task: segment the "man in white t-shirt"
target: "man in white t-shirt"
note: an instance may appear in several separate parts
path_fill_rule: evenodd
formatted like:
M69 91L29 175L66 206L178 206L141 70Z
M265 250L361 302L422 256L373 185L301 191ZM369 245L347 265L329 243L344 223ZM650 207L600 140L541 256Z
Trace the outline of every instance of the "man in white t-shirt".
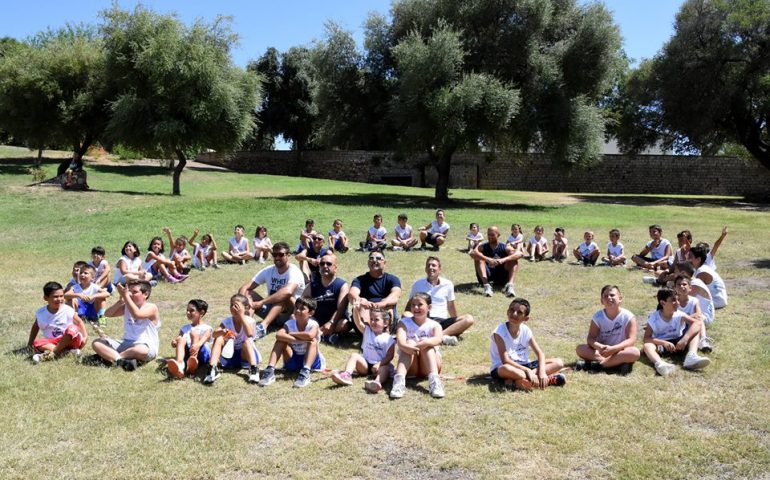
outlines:
M251 307L257 315L263 318L262 322L256 325L255 337L260 338L265 336L268 328L276 319L285 321L293 311L295 300L301 296L305 288L305 281L301 270L295 265L290 263L289 246L286 242L277 242L272 249L272 256L274 265L266 267L256 274L253 279L241 286L239 293L251 299ZM256 292L257 287L262 284L266 285L268 295L264 298Z
M429 317L442 325L443 333L442 344L447 345L458 345L457 337L472 326L475 320L472 315L466 314L458 316L455 301L454 285L451 281L441 276L441 262L437 257L429 256L426 261L425 270L427 277L416 281L411 288L410 298L417 293L427 293L431 298L431 305ZM408 312L411 305L407 305Z

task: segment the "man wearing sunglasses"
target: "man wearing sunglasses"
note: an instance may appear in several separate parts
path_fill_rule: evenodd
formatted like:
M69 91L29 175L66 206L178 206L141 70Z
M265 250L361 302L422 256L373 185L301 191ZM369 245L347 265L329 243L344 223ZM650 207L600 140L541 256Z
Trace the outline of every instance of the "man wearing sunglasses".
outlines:
M240 288L239 293L250 298L253 311L264 320L256 325L255 337L260 338L265 336L268 328L276 319L286 321L293 311L295 300L301 296L305 288L305 281L301 270L297 266L290 263L289 248L288 244L284 242L278 242L273 246L272 255L274 265L266 267L256 274L253 279L246 283ZM266 285L268 295L263 299L256 291L257 287L262 284Z
M353 306L360 305L361 318L364 323L369 322L369 312L373 309L393 309L394 317L392 324L397 324L398 315L395 308L399 300L402 291L400 279L396 276L385 272L386 261L382 252L370 252L368 259L369 272L355 278L351 285L348 299Z
M318 260L319 273L312 277L308 288L305 289L303 296L314 299L318 305L313 316L320 325L321 339L331 344L337 344L340 335L350 330L352 326L347 310L348 302L349 284L344 280L337 277L337 257L332 253L327 253Z

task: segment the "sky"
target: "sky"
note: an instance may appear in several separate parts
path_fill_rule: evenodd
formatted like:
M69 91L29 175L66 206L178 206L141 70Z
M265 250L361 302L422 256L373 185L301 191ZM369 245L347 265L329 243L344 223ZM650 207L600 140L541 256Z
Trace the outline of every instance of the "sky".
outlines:
M352 33L360 48L362 44L363 24L369 12L389 13L391 0L142 0L117 0L121 8L132 9L138 2L159 13L176 13L182 21L189 24L199 19L210 22L220 14L233 17L232 28L239 35L240 44L233 52L233 61L242 67L262 55L269 46L284 51L293 46L308 45L323 37L325 21L332 20ZM672 35L674 18L684 0L601 0L612 13L624 39L624 48L628 56L635 61L652 57ZM17 0L0 0L0 36L10 36L21 40L49 28L56 29L68 23L98 23L98 12L111 7L112 0L34 0L29 3ZM584 5L588 0L577 0Z

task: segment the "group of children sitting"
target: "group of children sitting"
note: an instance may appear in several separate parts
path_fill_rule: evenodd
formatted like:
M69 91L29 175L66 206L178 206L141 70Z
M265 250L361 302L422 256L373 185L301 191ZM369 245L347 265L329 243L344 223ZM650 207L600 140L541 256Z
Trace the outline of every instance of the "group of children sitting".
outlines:
M37 311L28 339L34 363L53 359L67 351L84 349L89 336L83 319L92 323L98 336L91 345L101 361L132 370L158 356L161 321L157 306L148 301L152 290L151 281L161 276L173 283L187 279L188 263L199 268L216 267L216 246L212 234L205 234L197 244L198 229L189 240L179 236L175 241L169 228L162 229L175 248L166 259L162 237L153 237L143 261L136 243L126 241L116 264L114 282L109 281L110 271L103 247L94 247L91 262L77 262L72 279L66 286L50 281L43 288L46 305ZM171 342L175 356L166 360L169 375L178 378L197 374L200 364L206 365L205 384L213 384L226 368L248 368L248 381L266 387L275 381L275 367L282 358L284 370L298 372L294 387L308 386L312 372L326 369L326 362L320 350L320 330L314 318L317 303L310 298L297 297L293 313L276 334L266 367L260 373L258 365L263 359L255 344L257 324L248 298L239 294L230 297L230 315L215 329L204 321L209 305L202 299L189 300L186 311L187 322ZM643 351L660 375L669 376L676 368L661 357L684 352L683 368L694 370L705 368L711 361L697 353L713 350L705 328L713 322L715 310L727 305L727 292L713 262L717 249L727 234L726 226L713 249L704 243L693 246L689 230L678 234L679 249L674 253L657 224L650 226L651 241L632 259L636 265L655 273L654 282L658 286L656 310L650 314L644 329ZM352 316L358 331L363 333L360 353L351 354L343 369L330 375L335 384L352 385L354 374L374 377L363 384L367 392L376 393L392 380L391 398L403 397L406 377L428 377L430 394L438 399L445 395L440 375L442 327L429 317L431 295L417 293L408 300L412 316L401 317L391 335L392 313L376 309L363 321L360 305L352 304ZM527 300L515 297L508 307L506 321L497 326L490 337L491 376L514 388L527 390L565 384L564 363L560 358L546 358L528 326L532 306ZM578 346L575 370L628 372L641 355L636 345L637 327L635 315L621 306L623 297L618 286L606 285L601 291L602 308L593 316L585 343ZM624 265L625 257L618 230L611 230L606 265ZM592 250L577 248L572 252L580 263L595 264L599 254L590 231L585 233L585 245L594 244ZM102 329L106 318L123 316L124 336L120 341L107 336ZM441 245L431 231L434 222L446 234L449 228L440 209L433 223L421 230L420 241ZM341 221L336 220L329 236L330 250L347 249ZM264 260L268 254L255 247L270 244L265 227L257 227L251 259ZM562 228L555 229L552 255L556 260L566 256L567 241ZM540 250L543 227L538 226L530 243L535 259L549 250ZM523 243L520 226L513 225L509 244ZM244 227L237 225L230 246L242 244ZM115 290L119 299L108 308L105 303ZM399 215L399 228L408 228L406 215ZM312 242L318 240L311 223L307 238ZM231 254L222 256L227 261L246 262ZM376 215L373 228L380 229L382 218ZM192 257L185 249L188 243L195 247ZM305 244L297 248L301 252L314 246ZM332 231L343 235L333 238Z

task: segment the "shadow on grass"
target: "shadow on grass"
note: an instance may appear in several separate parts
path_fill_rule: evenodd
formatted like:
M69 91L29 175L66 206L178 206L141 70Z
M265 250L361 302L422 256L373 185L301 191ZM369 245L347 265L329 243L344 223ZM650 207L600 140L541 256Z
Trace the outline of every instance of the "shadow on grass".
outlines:
M34 162L34 158L30 157L26 158L6 158L0 159L0 175L23 175L29 173L29 168L33 167ZM40 163L43 165L59 165L62 159L43 158Z
M173 172L166 167L159 165L132 165L134 164L119 165L87 164L86 170L91 170L97 172L133 176L155 176L160 175L169 176Z
M433 197L426 195L407 195L372 193L357 193L353 194L339 194L317 195L313 194L303 195L289 195L274 197L277 199L287 201L313 201L344 206L351 206L370 205L376 208L412 208L417 207L434 209L450 207L455 208L482 208L486 210L514 210L543 211L556 210L558 206L549 206L501 203L487 201L480 199L451 199L447 202L437 202Z
M770 211L770 204L749 202L743 199L690 198L637 195L624 196L601 195L586 195L574 194L568 196L582 202L599 203L618 205L645 206L664 206L675 205L679 207L720 207L733 208L745 210Z
M488 374L480 374L469 377L466 381L466 384L470 386L487 386L488 390L493 393L500 393L510 391L509 387L508 389L503 382L494 379Z
M770 259L756 259L751 261L752 266L756 268L769 269L770 269Z

